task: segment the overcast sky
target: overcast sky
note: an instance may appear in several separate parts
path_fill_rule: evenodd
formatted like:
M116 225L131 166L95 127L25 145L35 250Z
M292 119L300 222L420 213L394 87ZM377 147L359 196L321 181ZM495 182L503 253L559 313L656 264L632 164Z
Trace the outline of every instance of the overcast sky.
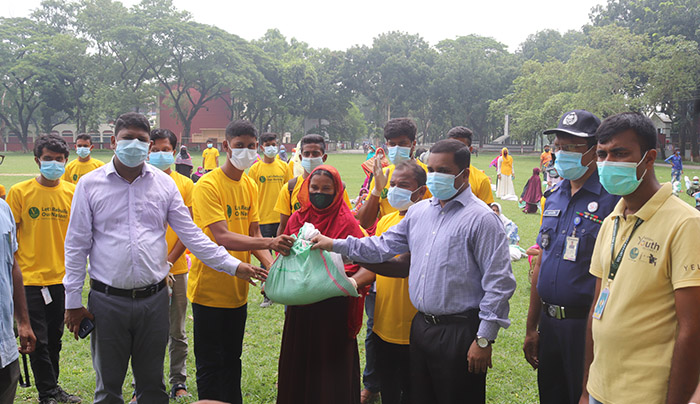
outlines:
M440 0L417 1L413 0L357 0L344 2L323 0L268 0L246 1L202 0L173 0L177 8L190 11L198 22L215 25L248 40L260 38L268 28L277 28L288 38L294 37L316 47L325 47L336 50L344 50L356 44L371 44L372 38L381 33L393 30L419 34L433 45L443 39L451 39L462 35L475 34L492 37L506 44L512 52L532 33L549 28L564 32L571 29L578 29L589 21L588 13L596 4L604 4L606 0L537 0L533 1L515 0L456 1ZM40 4L40 0L3 0L0 5L0 16L9 17L27 16L29 12ZM126 6L139 2L134 0L123 0Z

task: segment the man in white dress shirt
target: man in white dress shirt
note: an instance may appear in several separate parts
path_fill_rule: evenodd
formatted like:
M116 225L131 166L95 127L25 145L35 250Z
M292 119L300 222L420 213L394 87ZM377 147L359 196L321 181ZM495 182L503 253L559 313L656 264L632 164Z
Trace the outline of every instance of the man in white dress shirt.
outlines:
M163 366L169 328L166 280L169 270L165 232L169 224L186 247L208 266L246 280L265 278L268 272L232 257L225 248L237 249L230 245L220 247L211 241L193 222L174 181L160 170L144 163L150 147L150 126L145 116L137 113L125 113L116 120L112 146L116 154L111 162L81 178L75 193L65 245L66 273L64 280L66 299L65 324L77 336L81 321L85 318L94 319L95 327L91 337L91 348L96 378L95 403L124 403L121 390L130 358L135 379L137 402L151 404L166 404L168 399L163 380ZM85 278L88 255L91 290L88 299L88 309L83 307L81 294ZM270 239L250 238L259 241L262 249L270 245Z

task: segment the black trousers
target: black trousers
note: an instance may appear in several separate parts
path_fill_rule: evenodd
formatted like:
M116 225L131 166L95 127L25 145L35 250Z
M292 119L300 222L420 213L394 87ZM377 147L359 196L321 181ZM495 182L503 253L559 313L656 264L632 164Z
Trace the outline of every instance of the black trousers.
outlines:
M467 352L475 339L479 324L479 318L476 314L466 321L443 323L436 325L426 323L421 313L417 313L412 322L410 338L410 364L411 398L414 403L449 404L463 403L468 404L485 404L485 393L486 373L478 374L468 372Z
M585 338L587 319L566 319L560 320L549 317L543 312L540 319L539 330L540 335L538 353L539 357L538 378L539 395L541 404L576 404L581 396L584 368Z
M40 399L53 396L58 392L59 360L62 344L61 340L64 328L64 308L65 292L62 284L47 286L53 302L47 305L42 295L40 286L25 286L25 291L31 326L37 339L35 351L29 355L33 374Z
M268 224L260 224L259 226L261 231L261 235L264 237L269 237L273 238L276 237L278 228L279 227L279 223L272 223Z
M14 402L20 373L19 358L0 370L0 404L11 404Z
M194 349L196 364L196 380L200 400L219 400L227 403L238 404L242 403L241 382L241 363L242 345L247 315L247 305L234 309L209 307L192 302L194 338Z
M381 381L381 396L382 404L407 404L411 403L410 394L410 384L409 345L404 345L396 344L385 341L374 332L371 337L374 341L376 356L376 369Z

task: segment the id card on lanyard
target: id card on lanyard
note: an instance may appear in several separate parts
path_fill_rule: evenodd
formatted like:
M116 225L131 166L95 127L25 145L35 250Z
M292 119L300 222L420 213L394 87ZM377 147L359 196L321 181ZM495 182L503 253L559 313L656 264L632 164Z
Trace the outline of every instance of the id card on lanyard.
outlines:
M615 224L612 237L611 250L611 263L606 286L601 292L594 309L593 318L600 320L602 316L610 295L610 289L612 281L614 280L624 255L627 246L637 228L643 223L643 219L638 218L630 234L625 241L617 255L615 255L615 246L616 238L619 227L620 216L615 218Z

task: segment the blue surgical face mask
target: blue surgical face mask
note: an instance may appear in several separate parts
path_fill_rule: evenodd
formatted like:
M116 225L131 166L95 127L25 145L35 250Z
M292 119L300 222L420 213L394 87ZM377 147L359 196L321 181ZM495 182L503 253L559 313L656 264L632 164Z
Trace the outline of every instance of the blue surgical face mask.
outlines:
M115 152L116 156L122 164L128 167L133 168L137 167L146 161L148 154L150 143L141 141L138 139L127 139L117 141L117 146Z
M46 179L51 181L59 179L65 172L65 163L56 161L40 161L40 172L42 176Z
M76 153L79 157L84 158L90 155L91 152L90 147L77 147L76 149Z
M148 162L152 165L159 169L163 171L167 170L174 162L174 157L172 152L162 152L150 152Z
M310 174L313 170L319 166L323 165L324 162L322 157L310 157L312 158L303 157L301 161L301 164L305 171Z
M394 186L389 188L387 196L387 200L392 207L400 211L406 210L415 203L411 199L413 194L418 190L412 191Z
M264 149L264 155L270 158L272 158L276 156L278 152L278 150L277 146L269 145L271 146L265 146Z
M213 144L211 143L207 143L207 148L212 148L213 146Z
M637 168L644 160L646 153L638 163L630 162L617 162L609 161L597 162L599 177L600 182L608 193L620 196L625 196L634 192L642 182L647 170L642 174L641 178L637 179Z
M439 199L444 201L453 198L465 184L464 182L459 189L454 188L454 180L465 171L463 170L456 175L447 174L445 173L431 172L427 174L427 180L426 184L432 195Z
M569 152L565 151L559 151L555 153L555 159L554 166L560 176L565 179L572 180L576 180L582 177L587 171L589 166L584 166L581 164L581 160L584 154L586 154L592 150L592 146L586 153ZM590 165L594 161L591 161Z
M392 164L397 165L404 161L410 160L411 147L393 146L395 147L388 147L388 151L387 155Z

